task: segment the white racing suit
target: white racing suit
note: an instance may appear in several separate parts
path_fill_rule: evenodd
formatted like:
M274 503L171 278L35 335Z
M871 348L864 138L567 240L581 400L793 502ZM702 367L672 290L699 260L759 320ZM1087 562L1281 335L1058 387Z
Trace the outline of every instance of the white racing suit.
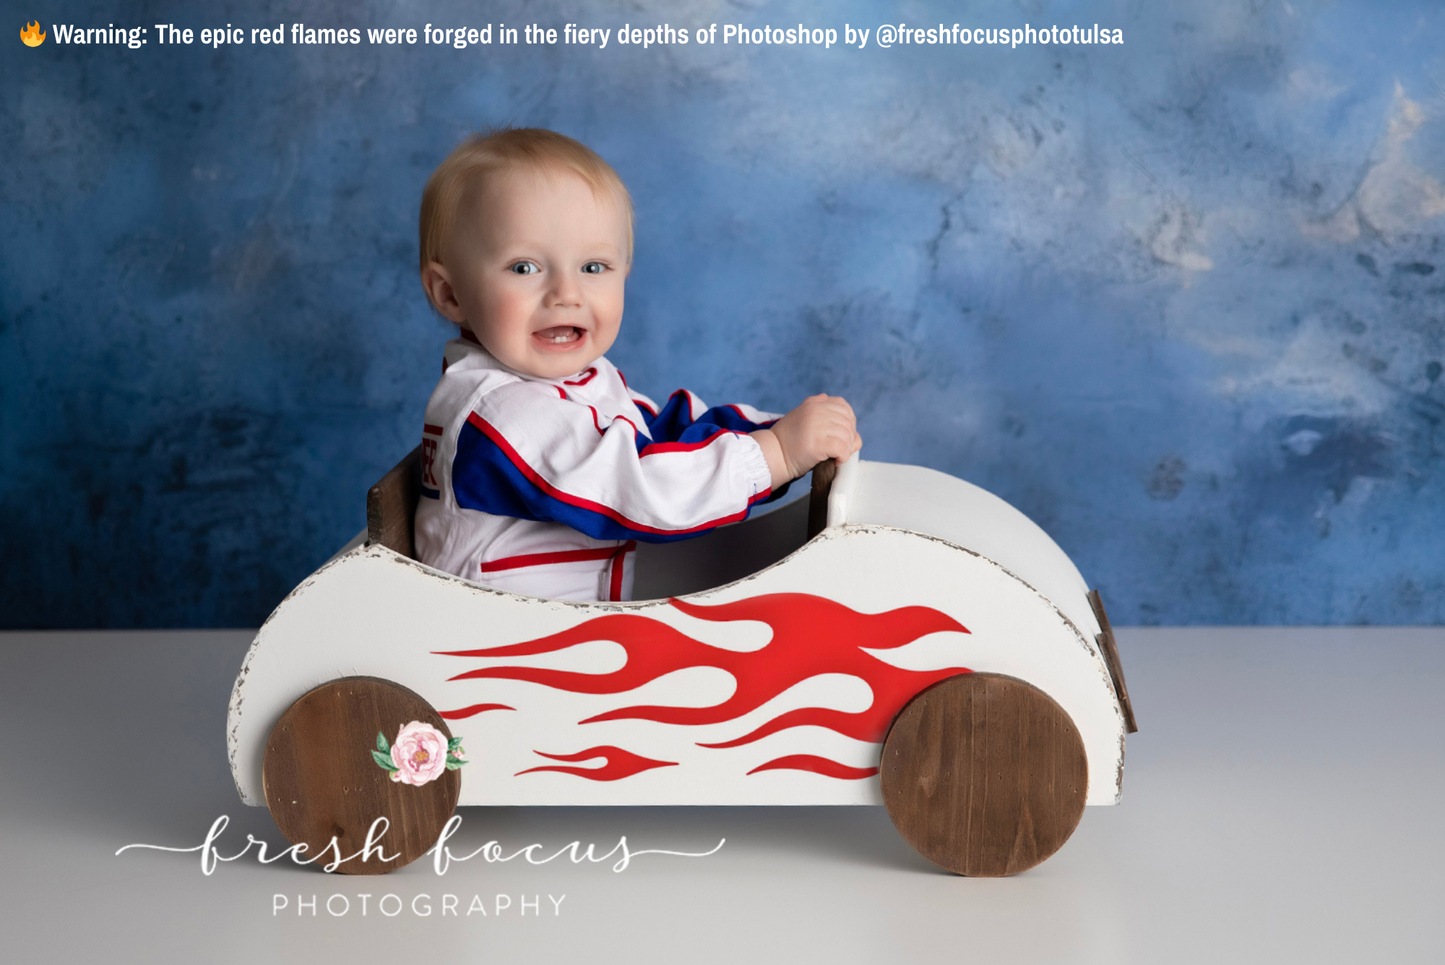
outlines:
M760 446L747 433L770 425L779 417L741 404L708 408L692 393L680 389L661 407L628 388L620 372L603 357L572 378L544 379L522 375L502 365L466 334L446 345L443 374L426 408L422 455L422 493L415 519L415 541L420 562L472 581L516 593L566 600L629 600L636 540L662 542L685 538L746 517L754 505L770 497L770 473Z

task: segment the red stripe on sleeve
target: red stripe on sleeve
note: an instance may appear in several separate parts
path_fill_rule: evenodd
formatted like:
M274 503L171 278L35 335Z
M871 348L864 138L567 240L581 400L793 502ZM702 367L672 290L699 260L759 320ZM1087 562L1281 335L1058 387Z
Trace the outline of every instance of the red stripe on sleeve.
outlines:
M672 452L684 452L695 451L707 447L722 438L730 436L744 436L748 434L732 430L722 430L699 442L686 443L678 442L652 443L645 446L639 455L643 457L650 455Z
M613 508L560 490L545 479L522 458L498 430L474 411L468 417L468 422L483 433L502 451L517 470L530 482L549 496L562 502L602 515L636 531L659 535L674 535L699 532L746 518L748 508L686 529L666 529L654 527L632 520ZM769 487L752 496L748 501L749 506L768 497L771 491Z
M587 407L591 413L596 431L601 435L605 435L606 429L601 426L599 413L595 407L588 405ZM613 417L613 422L619 421L624 422L632 428L635 433L639 432L636 424L631 420L624 416L619 415Z

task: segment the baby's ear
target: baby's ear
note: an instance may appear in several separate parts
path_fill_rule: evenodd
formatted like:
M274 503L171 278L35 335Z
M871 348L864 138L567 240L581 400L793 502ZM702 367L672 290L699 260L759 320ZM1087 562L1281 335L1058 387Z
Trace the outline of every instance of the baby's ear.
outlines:
M447 269L439 262L431 261L421 270L421 283L435 309L446 318L458 324L465 323L465 316L457 298Z

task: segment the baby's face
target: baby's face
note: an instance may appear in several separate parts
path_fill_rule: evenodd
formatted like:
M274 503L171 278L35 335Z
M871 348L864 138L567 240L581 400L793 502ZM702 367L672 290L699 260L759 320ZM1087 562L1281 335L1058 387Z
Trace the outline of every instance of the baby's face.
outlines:
M611 195L595 196L588 185L577 175L520 168L501 174L467 197L448 252L446 269L461 317L453 319L467 326L491 355L517 372L543 378L561 378L581 371L612 347L623 313L625 279L628 272L626 213Z

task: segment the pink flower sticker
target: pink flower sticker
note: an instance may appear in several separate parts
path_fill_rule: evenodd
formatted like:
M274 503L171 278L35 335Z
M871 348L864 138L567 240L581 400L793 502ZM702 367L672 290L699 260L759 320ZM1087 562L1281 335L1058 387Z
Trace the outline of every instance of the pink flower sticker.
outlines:
M416 786L425 784L441 776L444 771L458 769L467 762L459 737L448 738L439 730L431 725L418 721L411 721L400 728L394 744L389 744L383 732L377 732L376 749L370 752L376 764L390 773L391 780Z
M448 740L439 730L427 723L413 721L402 726L390 749L391 760L396 769L391 774L392 780L418 786L439 778L446 771Z

